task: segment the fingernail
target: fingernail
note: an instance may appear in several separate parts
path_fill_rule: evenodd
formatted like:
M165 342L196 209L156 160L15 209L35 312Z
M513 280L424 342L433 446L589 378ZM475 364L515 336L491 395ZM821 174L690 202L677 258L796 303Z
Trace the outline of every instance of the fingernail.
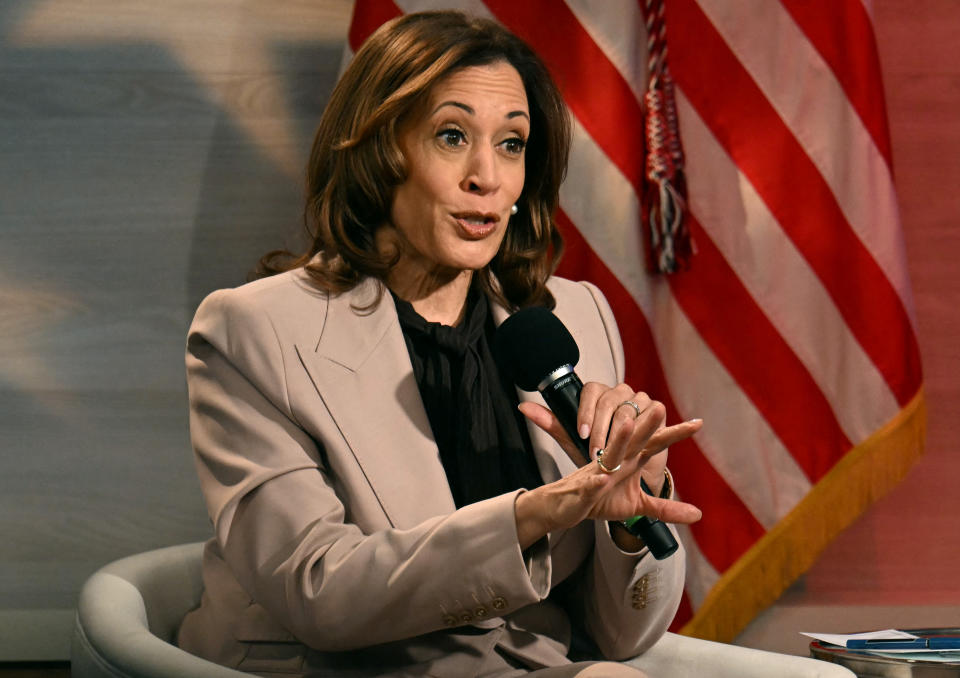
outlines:
M688 424L689 423L693 424L702 422L702 419L698 418L695 418L688 420Z
M589 436L590 432L590 428L588 424L582 424L579 428L579 434L581 439L585 439Z

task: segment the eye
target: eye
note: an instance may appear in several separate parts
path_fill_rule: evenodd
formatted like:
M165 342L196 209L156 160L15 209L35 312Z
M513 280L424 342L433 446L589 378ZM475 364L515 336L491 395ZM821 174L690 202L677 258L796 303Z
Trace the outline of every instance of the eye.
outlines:
M438 132L437 136L446 146L454 147L463 145L466 141L465 134L461 131L454 128L447 128Z
M526 146L526 140L520 137L512 137L502 142L503 146L507 152L513 155L518 155L522 153Z

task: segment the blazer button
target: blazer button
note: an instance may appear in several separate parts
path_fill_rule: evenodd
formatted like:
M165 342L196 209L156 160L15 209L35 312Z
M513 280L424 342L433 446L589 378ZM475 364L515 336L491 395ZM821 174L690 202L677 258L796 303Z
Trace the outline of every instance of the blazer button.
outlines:
M456 625L458 620L455 616L447 614L443 618L443 622L446 626L451 627Z
M481 619L487 616L488 611L484 606L480 606L474 609L474 614L476 617Z
M492 602L492 606L497 610L502 610L507 607L507 603L506 599L501 596L497 596Z
M460 620L466 623L472 622L473 618L473 617L471 613L467 611L464 611L464 612L460 614Z

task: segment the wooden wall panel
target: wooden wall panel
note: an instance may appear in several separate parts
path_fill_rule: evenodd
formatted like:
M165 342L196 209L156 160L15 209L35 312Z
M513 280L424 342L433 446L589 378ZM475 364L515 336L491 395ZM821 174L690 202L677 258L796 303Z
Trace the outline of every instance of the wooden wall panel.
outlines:
M211 533L193 467L188 434L183 361L184 335L197 303L212 289L240 284L263 251L299 241L303 168L314 128L339 70L351 3L335 2L95 0L6 0L0 4L0 456L0 639L0 660L65 657L68 625L79 586L90 572L114 558L168 544L205 539ZM29 646L8 643L12 630L40 619L59 627Z

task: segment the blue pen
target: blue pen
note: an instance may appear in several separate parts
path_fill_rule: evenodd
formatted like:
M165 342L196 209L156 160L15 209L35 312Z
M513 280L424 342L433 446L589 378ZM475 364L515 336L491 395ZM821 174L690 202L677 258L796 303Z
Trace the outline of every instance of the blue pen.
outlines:
M960 637L931 637L929 638L872 640L868 639L848 639L846 643L847 649L859 649L882 650L896 649L898 650L915 649L960 650Z

